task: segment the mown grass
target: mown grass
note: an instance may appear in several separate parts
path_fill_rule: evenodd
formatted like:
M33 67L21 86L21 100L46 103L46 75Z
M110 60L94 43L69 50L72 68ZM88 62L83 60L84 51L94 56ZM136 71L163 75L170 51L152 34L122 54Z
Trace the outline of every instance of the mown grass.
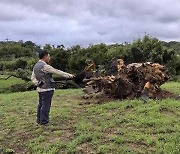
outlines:
M78 153L97 153L101 154L106 153L123 153L168 153L176 154L180 153L180 101L171 99L161 100L151 100L147 103L137 100L113 101L100 104L96 104L94 103L88 104L81 98L82 94L81 90L71 90L56 90L52 104L50 122L49 126L40 126L36 124L36 117L37 95L36 91L10 94L0 94L0 149L5 153L31 153L35 154ZM172 92L172 88L175 92L179 91L180 83L174 83L170 82L162 87Z

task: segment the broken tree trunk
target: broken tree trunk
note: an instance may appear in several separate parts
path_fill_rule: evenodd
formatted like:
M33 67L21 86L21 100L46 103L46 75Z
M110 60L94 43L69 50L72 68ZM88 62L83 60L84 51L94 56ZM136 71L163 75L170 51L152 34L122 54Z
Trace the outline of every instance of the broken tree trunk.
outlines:
M123 99L127 98L131 99L133 98L137 98L141 96L145 88L148 88L149 93L147 94L153 97L158 90L159 90L161 85L166 82L169 78L168 69L164 66L161 65L157 63L145 62L147 63L134 63L127 65L125 65L123 59L119 59L114 61L110 63L108 68L104 76L91 78L90 79L86 81L86 87L84 91L87 95L86 96L87 99L89 94L93 94L101 93L105 94L105 96ZM149 82L149 87L147 87L147 86Z

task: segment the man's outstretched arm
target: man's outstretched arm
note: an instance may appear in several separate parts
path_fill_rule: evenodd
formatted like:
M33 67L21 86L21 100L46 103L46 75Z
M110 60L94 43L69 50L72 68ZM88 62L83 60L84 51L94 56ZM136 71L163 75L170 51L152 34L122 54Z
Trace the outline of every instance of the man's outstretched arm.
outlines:
M47 64L45 65L44 66L43 72L44 71L46 73L50 73L59 75L66 78L72 78L75 76L71 74L60 70L56 69L51 66Z

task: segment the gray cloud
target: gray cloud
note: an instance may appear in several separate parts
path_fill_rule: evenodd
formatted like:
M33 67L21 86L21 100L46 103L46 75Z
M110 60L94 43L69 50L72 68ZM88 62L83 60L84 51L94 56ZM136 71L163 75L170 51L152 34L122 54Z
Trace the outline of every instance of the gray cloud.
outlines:
M2 40L7 36L15 40L32 40L39 44L51 43L52 44L64 44L67 46L75 45L76 44L87 45L91 43L98 43L102 42L107 43L113 43L131 41L135 38L142 36L146 33L164 40L175 40L180 41L180 31L179 27L180 23L180 16L179 12L180 8L180 0L165 0L161 1L153 0L105 0L103 1L91 0L33 0L29 1L25 0L0 0L0 39Z

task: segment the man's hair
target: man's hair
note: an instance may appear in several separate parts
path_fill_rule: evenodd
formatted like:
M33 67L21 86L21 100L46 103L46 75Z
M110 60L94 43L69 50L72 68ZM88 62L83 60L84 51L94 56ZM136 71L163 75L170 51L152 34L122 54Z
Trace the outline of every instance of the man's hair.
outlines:
M46 50L40 50L39 52L38 50L38 55L39 59L42 59L49 54Z

